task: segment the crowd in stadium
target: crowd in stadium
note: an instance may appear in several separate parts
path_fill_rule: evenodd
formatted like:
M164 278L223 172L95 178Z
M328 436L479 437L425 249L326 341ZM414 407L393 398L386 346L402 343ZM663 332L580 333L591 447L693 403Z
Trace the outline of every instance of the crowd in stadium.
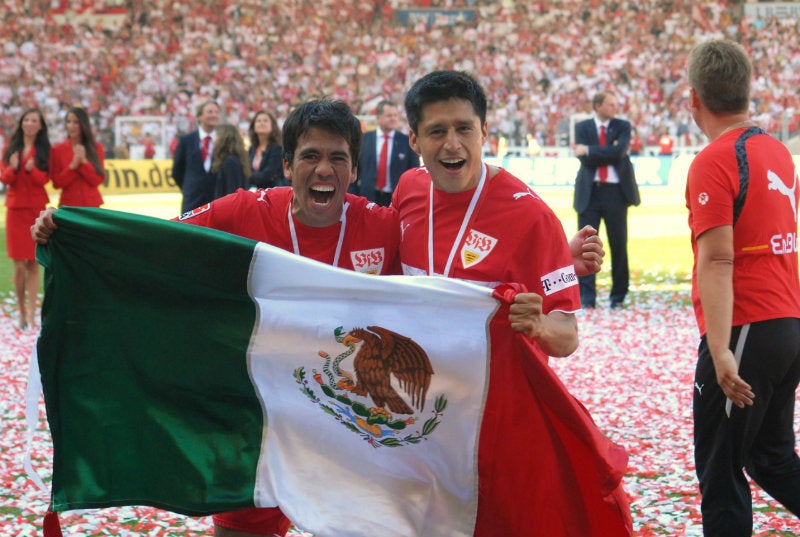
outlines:
M800 116L800 19L755 21L742 16L742 3L719 0L558 0L543 1L427 0L297 0L278 2L219 0L128 0L116 22L102 26L103 17L86 17L97 6L114 2L27 0L5 0L0 67L0 129L8 135L23 109L36 105L44 109L56 140L62 132L61 119L68 108L79 103L89 111L103 141L110 149L115 117L123 115L166 115L171 129L179 133L193 128L195 106L207 97L218 100L229 122L244 126L257 109L268 109L282 120L294 104L322 95L345 99L358 114L372 114L377 101L385 97L401 103L406 89L417 77L436 68L457 68L476 74L490 97L489 130L507 137L511 143L522 143L530 133L543 145L565 144L571 114L591 112L590 98L598 89L615 89L623 112L649 146L666 130L682 145L701 143L702 134L693 126L686 102L685 68L688 51L700 38L731 37L745 45L755 63L754 118L772 133L780 133L783 110L788 111L790 131L796 133ZM475 9L475 20L453 25L431 25L398 18L401 9ZM52 4L70 4L66 15L53 11Z

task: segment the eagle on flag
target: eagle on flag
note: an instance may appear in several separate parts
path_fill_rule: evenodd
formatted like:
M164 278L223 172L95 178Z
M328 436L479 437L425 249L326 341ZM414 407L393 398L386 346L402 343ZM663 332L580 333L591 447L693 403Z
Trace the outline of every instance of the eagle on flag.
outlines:
M365 328L354 328L342 340L343 345L362 343L353 363L356 376L356 385L350 390L357 395L362 396L370 395L377 407L388 406L391 412L402 414L414 414L413 410L403 399L391 385L392 374L400 381L400 386L411 398L412 405L420 411L423 411L425 399L434 371L427 355L420 345L407 337L379 326L369 326Z

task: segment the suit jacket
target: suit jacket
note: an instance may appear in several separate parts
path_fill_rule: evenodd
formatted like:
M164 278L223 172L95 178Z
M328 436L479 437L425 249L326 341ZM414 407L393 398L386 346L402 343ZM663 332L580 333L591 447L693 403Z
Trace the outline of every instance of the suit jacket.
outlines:
M180 187L183 195L181 214L210 202L214 199L214 192L218 174L205 171L201 151L199 130L195 130L180 137L173 160L172 176L176 184Z
M69 170L69 165L73 158L74 154L71 142L67 139L51 148L49 160L49 170L53 186L62 190L59 201L59 206L100 207L104 202L98 187L105 181L105 174L99 174L92 164L88 162L82 164L74 170ZM104 168L105 154L103 146L99 143L95 142L96 149L101 168Z
M270 145L266 149L259 165L258 169L253 168L250 180L251 185L260 188L269 188L277 186L286 186L288 184L283 173L283 148L279 145ZM252 165L255 154L255 148L251 146L248 153Z
M240 188L244 189L248 188L247 180L245 179L243 165L237 155L228 155L222 162L218 171L219 175L215 186L214 199L217 199L229 194L236 192Z
M377 129L364 133L358 165L358 193L371 201L375 201L375 190L378 158L376 146L377 142ZM407 170L418 167L420 163L418 155L410 149L409 136L394 130L392 146L388 164L390 180L390 191L394 192L401 175Z
M573 206L577 213L585 211L589 204L592 192L592 188L597 168L603 165L613 166L619 178L621 190L629 205L639 205L640 201L639 191L634 172L628 153L631 136L631 125L628 121L615 118L610 120L606 132L607 145L603 146L599 145L598 133L594 117L577 123L575 127L575 143L589 146L589 155L578 157L581 163L576 177Z
M49 202L49 198L45 186L50 180L49 171L41 169L35 165L29 173L25 168L29 158L36 162L36 150L34 146L28 155L22 156L23 150L19 148L18 153L20 155L18 168L13 168L7 163L0 162L0 168L7 165L0 173L0 181L7 186L5 198L5 204L9 209L30 208L38 210L44 210Z

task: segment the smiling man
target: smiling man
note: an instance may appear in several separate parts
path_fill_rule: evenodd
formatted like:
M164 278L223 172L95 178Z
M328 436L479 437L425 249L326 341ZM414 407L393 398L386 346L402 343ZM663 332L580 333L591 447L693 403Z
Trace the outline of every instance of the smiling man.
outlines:
M292 185L253 192L242 190L189 212L180 218L184 222L210 227L268 243L299 255L342 268L366 273L391 274L398 272L397 251L399 240L399 228L394 211L369 203L365 198L347 193L348 186L355 180L356 164L354 156L359 154L361 139L360 124L345 102L321 100L304 103L291 113L283 126L284 172Z
M442 275L492 287L511 282L524 285L529 292L517 294L509 309L510 326L531 338L534 356L546 362L549 356L566 356L574 352L578 344L578 328L574 312L580 309L576 265L580 274L593 272L585 259L573 259L561 223L550 208L528 186L502 168L487 165L482 159L482 148L487 136L487 100L484 90L473 77L463 72L435 71L419 79L407 93L405 103L412 149L422 157L425 167L404 173L391 203L398 211L402 232L400 253L404 274ZM497 428L483 428L478 450L481 473L475 537L506 534L595 535L579 524L564 523L563 512L573 513L574 519L595 517L605 536L628 536L631 532L630 516L621 482L605 498L582 496L561 483L589 483L597 474L595 469L580 466L564 472L546 464L552 473L540 468L523 477L518 470L539 457L540 450L554 449L566 461L572 449L558 441L553 430L510 416L511 407L532 409L542 404L563 409L559 397L572 398L559 383L531 390L530 366L510 352L489 363L490 382L484 412L496 419ZM519 521L532 519L540 528L521 527ZM514 468L515 478L504 479L508 468ZM595 231L588 227L578 232L590 235ZM566 429L572 419L560 416ZM527 486L515 487L521 478Z
M552 356L568 356L578 345L577 326L574 314L580 307L576 273L561 223L548 206L530 188L504 169L485 164L482 159L482 148L488 133L486 118L487 101L483 88L468 74L451 71L436 71L418 80L407 93L405 105L410 128L411 148L422 157L425 166L405 173L395 192L392 205L398 210L402 228L401 258L405 274L435 274L453 277L492 287L505 282L523 283L531 293L526 295L534 304L515 304L513 308L534 307L536 316L525 316L529 324L524 332L534 339L543 352Z
M393 210L370 203L364 198L346 192L356 176L356 158L359 154L361 142L361 125L345 102L321 100L304 103L291 112L283 126L284 172L292 187L280 187L253 192L241 190L183 215L181 221L213 228L270 244L302 256L335 266L364 273L383 274L396 274L400 271L397 256L399 241L399 226ZM219 537L245 537L255 535L284 535L291 523L278 508L254 508L214 515L215 535Z

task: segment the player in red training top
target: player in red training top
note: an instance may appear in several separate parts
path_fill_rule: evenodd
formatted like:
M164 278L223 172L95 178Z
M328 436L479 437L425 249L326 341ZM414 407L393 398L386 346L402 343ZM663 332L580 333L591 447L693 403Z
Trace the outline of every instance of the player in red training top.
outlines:
M796 167L786 147L759 129L748 117L752 68L744 49L733 41L708 41L695 47L689 57L688 76L693 119L712 142L695 157L688 172L686 196L695 262L692 281L692 298L701 336L695 377L694 406L695 461L702 499L703 534L728 537L751 536L753 528L751 492L743 467L754 481L795 515L800 516L800 459L795 451L794 414L795 394L800 378L800 285L798 275L797 210L800 192Z

